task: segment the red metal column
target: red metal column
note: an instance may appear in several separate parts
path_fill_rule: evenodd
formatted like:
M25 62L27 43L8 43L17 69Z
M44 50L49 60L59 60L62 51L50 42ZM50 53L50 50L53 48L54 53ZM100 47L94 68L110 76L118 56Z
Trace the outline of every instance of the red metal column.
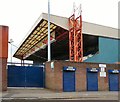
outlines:
M79 15L76 17L75 13L76 15L76 10L79 10L77 9L79 8L75 9L75 4L74 7L74 11L73 15L69 18L69 57L70 61L81 62L83 61L83 44L82 29L82 20L81 9L81 5L80 7L80 11L77 12Z
M82 62L83 60L83 44L82 31L82 16L81 15L75 19L75 29L74 42L74 51L75 61L78 62Z
M70 61L74 61L74 38L75 28L75 24L74 26L75 22L75 15L73 14L69 19L69 57Z

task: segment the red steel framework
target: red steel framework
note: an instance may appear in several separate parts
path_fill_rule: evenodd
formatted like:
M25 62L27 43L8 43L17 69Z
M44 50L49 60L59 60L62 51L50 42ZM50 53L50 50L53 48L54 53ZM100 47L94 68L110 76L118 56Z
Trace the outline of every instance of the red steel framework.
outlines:
M76 15L76 11L74 8L74 12L72 16L70 17L69 18L69 57L70 61L81 62L83 61L83 44L82 29L82 19L81 10L78 16L76 17L75 13Z
M74 40L75 26L75 14L73 14L69 19L69 57L70 61L74 61Z

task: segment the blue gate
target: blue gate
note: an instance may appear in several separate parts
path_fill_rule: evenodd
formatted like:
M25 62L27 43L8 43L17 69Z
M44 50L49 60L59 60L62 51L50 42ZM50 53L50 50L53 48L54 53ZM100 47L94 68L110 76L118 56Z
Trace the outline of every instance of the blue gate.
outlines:
M63 70L63 91L66 92L74 92L75 90L75 70L77 69L70 67L64 67Z
M42 67L26 66L10 66L9 64L8 69L8 87L44 87L44 68Z
M98 72L99 70L95 68L87 68L87 91L98 91Z
M109 90L112 91L119 91L119 70L109 70L108 73L109 73L108 78L109 76Z

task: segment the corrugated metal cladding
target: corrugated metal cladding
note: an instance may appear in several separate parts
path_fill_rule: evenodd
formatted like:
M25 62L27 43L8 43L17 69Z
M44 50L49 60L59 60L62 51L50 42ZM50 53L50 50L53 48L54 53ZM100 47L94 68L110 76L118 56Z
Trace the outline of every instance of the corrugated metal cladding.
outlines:
M98 72L99 70L95 68L94 69L90 68L87 68L87 91L98 91Z
M43 67L39 67L27 66L28 67L24 66L8 66L8 87L44 87L44 74Z
M118 70L111 70L107 71L109 72L109 90L112 91L119 91L119 75L120 71Z
M120 62L120 48L119 50L120 46L119 48L120 40L116 39L109 38L99 37L99 43L98 47L99 45L99 50L98 54L94 55L95 56L90 57L86 60L84 61L87 62L91 62L106 63L111 63Z
M0 26L0 58L8 58L8 37L9 27L7 26Z
M66 92L74 92L75 90L75 68L64 67L63 70L63 91Z

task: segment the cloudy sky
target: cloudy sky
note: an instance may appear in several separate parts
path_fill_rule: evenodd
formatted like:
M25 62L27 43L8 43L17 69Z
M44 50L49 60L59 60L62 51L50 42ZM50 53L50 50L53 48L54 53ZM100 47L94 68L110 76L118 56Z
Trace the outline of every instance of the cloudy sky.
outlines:
M47 13L48 8L47 6L48 0L0 0L0 25L5 25L9 26L9 39L13 39L14 42L13 43L14 45L19 46L19 45L27 33L40 15L43 12ZM51 5L50 9L50 13L56 15L62 16L64 17L68 17L72 14L73 8L73 2L75 2L77 7L80 4L82 4L82 13L83 21L85 21L98 24L112 27L117 28L118 26L118 4L119 0L50 0L50 5ZM13 46L13 50L12 53L14 53L17 48ZM9 56L8 61L10 61L10 57L11 55L9 50ZM18 61L15 59L13 59L13 61ZM9 48L10 50L10 45Z

